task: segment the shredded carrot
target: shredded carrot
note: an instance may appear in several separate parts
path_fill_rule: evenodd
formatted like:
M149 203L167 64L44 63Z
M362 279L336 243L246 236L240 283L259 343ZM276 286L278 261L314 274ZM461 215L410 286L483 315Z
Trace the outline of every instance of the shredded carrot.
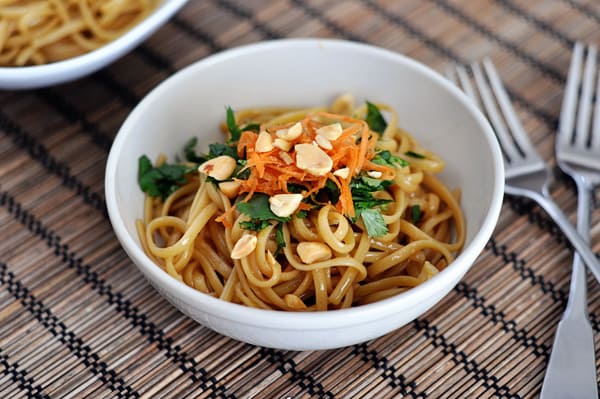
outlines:
M282 149L275 147L271 151L259 152L255 150L258 134L250 131L243 132L237 144L237 152L240 157L245 156L250 173L248 179L240 181L240 193L247 193L245 201L249 200L255 192L273 195L281 193L289 193L288 188L290 184L298 184L307 188L301 193L306 197L321 190L331 179L340 189L340 196L335 209L346 215L353 217L355 213L349 181L362 170L377 171L381 172L383 178L390 179L395 175L393 168L369 162L375 155L375 146L379 135L371 130L365 121L346 116L323 112L306 115L301 122L303 129L302 134L290 142L291 148L287 153L292 160L296 159L294 145L302 143L313 143L318 129L323 126L338 122L343 126L342 133L337 139L331 141L332 149L323 149L332 160L333 166L330 172L322 176L316 176L298 167L295 162L288 163L280 156ZM276 126L270 126L266 130L274 141L277 137L276 132L290 127L294 122ZM347 179L333 175L334 171L348 167L349 173ZM222 214L221 219L228 219Z

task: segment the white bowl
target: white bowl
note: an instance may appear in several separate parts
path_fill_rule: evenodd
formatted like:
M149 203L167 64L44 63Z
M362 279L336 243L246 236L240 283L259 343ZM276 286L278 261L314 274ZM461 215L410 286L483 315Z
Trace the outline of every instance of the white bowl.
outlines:
M115 40L91 52L62 61L36 66L10 67L0 67L0 89L33 89L68 82L92 73L111 63L130 51L157 30L188 1L186 0L163 0L150 15L130 30Z
M125 250L142 273L161 294L182 312L213 330L235 339L262 346L295 350L326 349L350 345L381 336L408 323L428 310L454 287L482 251L494 228L501 207L504 180L501 153L493 132L484 117L462 93L434 71L404 56L371 46L335 40L300 39L265 42L233 49L206 58L186 68L159 85L135 108L118 133L108 159L105 182L106 197L110 218L117 236ZM146 154L153 160L159 153L176 154L190 137L197 135L204 144L223 140L217 126L224 118L225 106L230 105L235 109L252 106L311 106L328 104L337 94L351 92L359 99L388 103L398 111L400 125L413 133L424 146L440 154L448 163L441 177L449 186L462 188L462 204L467 224L467 243L455 261L435 277L403 294L371 304L349 309L314 313L299 313L254 309L216 299L201 293L175 280L151 261L142 250L135 229L135 220L142 217L143 196L136 181L138 156Z

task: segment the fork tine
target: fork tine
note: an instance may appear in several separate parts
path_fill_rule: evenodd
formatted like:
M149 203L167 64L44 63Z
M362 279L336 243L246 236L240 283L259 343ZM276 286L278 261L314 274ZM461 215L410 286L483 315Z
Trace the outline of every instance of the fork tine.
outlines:
M533 146L514 109L498 74L492 62L489 58L484 58L483 62L483 66L486 72L491 85L492 89L496 96L496 98L511 131L514 139L521 151L524 157L528 157L539 158L536 151Z
M455 64L446 71L447 78L463 91L479 108L481 108L478 97L470 81L467 70L463 65L459 64Z
M471 65L471 66L475 80L477 86L486 111L490 119L502 148L509 162L513 161L522 157L511 138L506 125L502 119L495 103L489 86L486 81L480 66L476 63Z
M464 66L458 65L456 68L457 75L462 87L464 92L474 101L477 106L481 109L481 105L479 99L473 86L469 78L467 70Z
M596 99L594 109L594 117L591 135L590 138L591 147L596 153L600 152L600 73L598 76L596 89L595 93Z
M582 90L577 118L575 141L580 148L585 148L589 131L591 111L593 84L594 86L594 78L596 70L596 58L597 50L595 46L591 45L588 48L582 84Z
M560 142L556 143L564 148L570 145L571 138L574 131L575 111L577 100L579 78L583 55L583 44L580 42L576 42L573 51L564 95L561 110L559 125L559 133L557 139Z

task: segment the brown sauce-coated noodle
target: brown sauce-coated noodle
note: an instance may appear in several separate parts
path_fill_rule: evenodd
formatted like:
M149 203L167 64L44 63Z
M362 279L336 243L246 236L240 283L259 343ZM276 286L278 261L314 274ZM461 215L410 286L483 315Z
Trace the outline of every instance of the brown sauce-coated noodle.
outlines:
M309 210L303 218L294 213L288 222L276 222L257 232L245 230L239 224L249 218L235 208L236 201L243 201L250 196L250 188L231 199L203 174L192 174L180 189L166 199L146 197L143 221L138 219L137 228L144 249L150 258L173 277L201 292L224 300L257 308L296 311L320 311L358 306L399 294L428 280L449 264L465 244L465 221L459 204L461 191L448 189L435 175L444 168L444 161L423 147L410 134L399 128L395 110L383 104L378 104L390 122L374 145L377 151L385 150L409 162L408 166L396 166L390 175L393 183L375 196L392 201L379 209L388 231L384 235L369 237L362 220L345 216L339 204L323 204L319 209ZM296 110L275 108L242 110L236 114L237 123L242 126L251 120L273 133L300 120L306 130L318 128L318 121L334 122L337 114L348 135L360 136L365 128L364 122L350 123L365 118L366 106L355 107L350 95L338 97L331 107ZM303 262L297 250L302 242L327 246L330 256L308 263ZM232 259L231 254L236 242L246 234L254 235L256 244L252 252L238 259ZM280 230L285 246L278 252L276 230ZM354 173L363 173L370 163L364 160L362 170L355 168ZM418 220L413 220L415 206L420 212ZM370 131L362 138L370 141L374 134ZM418 153L425 157L410 156L406 153ZM314 178L313 184L319 184L320 179ZM330 179L343 179L329 174Z
M17 66L45 64L71 58L94 50L117 38L129 30L152 12L160 0L0 0L0 66Z

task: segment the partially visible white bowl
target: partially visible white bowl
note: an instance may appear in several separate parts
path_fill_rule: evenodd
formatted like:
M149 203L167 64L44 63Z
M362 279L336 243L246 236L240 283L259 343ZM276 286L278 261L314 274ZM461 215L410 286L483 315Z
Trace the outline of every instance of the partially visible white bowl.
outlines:
M107 206L114 230L123 247L142 273L161 294L186 315L224 335L256 345L292 350L325 349L346 346L378 337L408 323L432 307L456 285L482 251L493 230L499 214L503 195L504 179L501 153L493 132L485 118L461 92L434 71L402 55L367 45L333 40L300 39L266 42L233 49L204 59L186 68L159 85L132 112L118 133L107 161L105 184ZM137 160L143 153L153 159L161 152L173 157L190 137L197 136L204 145L223 140L218 125L224 118L225 106L230 105L235 109L252 106L312 106L328 104L337 94L352 92L356 98L391 104L398 112L400 125L415 135L424 146L436 152L446 160L447 166L441 177L449 186L462 189L462 204L467 224L467 239L465 247L456 260L436 276L408 292L374 303L349 309L310 313L299 313L254 309L223 301L201 293L172 278L147 257L140 245L135 228L135 220L143 216L143 195L137 184Z
M163 0L153 12L146 18L130 30L118 38L95 50L85 54L62 61L36 66L10 67L0 67L0 89L34 89L54 85L71 81L92 73L106 66L130 51L157 30L189 0Z

